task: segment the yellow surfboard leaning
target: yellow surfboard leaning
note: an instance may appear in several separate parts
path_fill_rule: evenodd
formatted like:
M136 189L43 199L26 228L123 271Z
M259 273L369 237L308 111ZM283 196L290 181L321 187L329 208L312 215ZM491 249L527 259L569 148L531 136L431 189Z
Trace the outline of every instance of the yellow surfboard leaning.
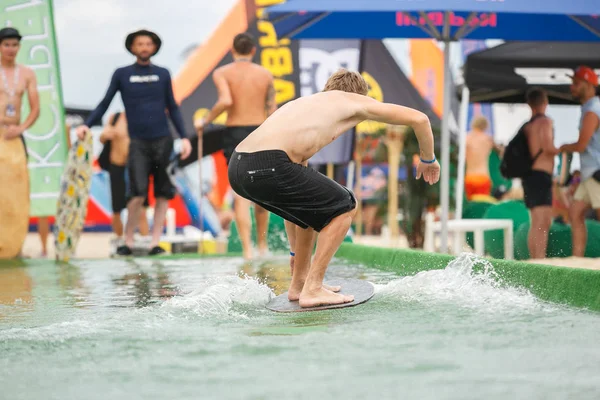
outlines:
M29 186L29 178L25 148L20 138L5 140L0 130L0 181L2 185L0 192L0 259L15 258L20 252L28 232L30 207Z
M61 178L61 189L57 207L56 221L54 227L56 261L69 261L76 250L85 219L92 176L92 160L93 156L92 149L92 134L86 134L85 138L76 142L69 151L66 169Z

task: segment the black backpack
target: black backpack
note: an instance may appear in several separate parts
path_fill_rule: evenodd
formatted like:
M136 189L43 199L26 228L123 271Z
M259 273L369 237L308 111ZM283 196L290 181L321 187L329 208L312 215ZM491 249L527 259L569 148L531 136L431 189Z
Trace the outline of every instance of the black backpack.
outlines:
M106 141L100 154L98 157L98 163L101 169L106 170L104 171L109 171L110 166L110 162L111 140ZM115 126L121 113L117 112L113 117L113 118L110 122L110 126Z
M542 152L542 148L533 158L530 153L528 142L525 130L526 126L537 118L545 115L539 114L530 119L529 121L523 124L515 136L509 143L505 149L500 168L501 173L506 179L521 178L527 176L531 172L533 164Z

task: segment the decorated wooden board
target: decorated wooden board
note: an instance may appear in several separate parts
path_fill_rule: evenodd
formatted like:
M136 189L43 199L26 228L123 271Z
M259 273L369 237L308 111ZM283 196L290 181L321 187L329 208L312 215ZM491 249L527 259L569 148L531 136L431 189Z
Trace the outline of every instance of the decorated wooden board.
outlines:
M0 190L0 259L16 258L20 252L28 232L30 207L29 179L26 150L21 138L5 140L0 129L0 182L2 182L2 190Z
M56 255L57 261L68 261L76 250L85 219L92 176L92 135L88 133L83 140L78 140L69 151L66 167L61 179L61 189L58 201L56 220L54 227L54 232Z

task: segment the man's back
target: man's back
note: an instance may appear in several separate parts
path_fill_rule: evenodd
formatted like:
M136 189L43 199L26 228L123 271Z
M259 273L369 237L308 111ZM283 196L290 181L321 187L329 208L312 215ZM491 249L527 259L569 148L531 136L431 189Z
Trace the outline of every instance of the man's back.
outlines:
M554 167L554 162L555 154L544 150L552 147L550 143L544 143L544 141L552 141L553 137L552 132L552 122L547 116L540 116L529 123L525 128L525 132L528 140L529 149L532 159L542 150L542 151L532 165L532 170L543 171L553 175ZM549 133L544 131L549 129Z
M318 92L312 95L299 98L286 104L269 117L266 121L240 144L239 151L255 151L279 148L287 152L293 160L302 162L306 160L306 155L312 155L346 131L356 125L356 120L352 118L357 114L360 102L354 100L361 95L339 91Z
M478 131L473 131L466 137L466 174L474 174L489 175L489 157L494 146L493 139L484 132Z
M126 116L121 112L115 122L117 115L113 114L109 116L109 123L105 128L105 132L110 135L111 139L110 156L110 160L112 164L120 166L126 165L128 157L130 139L129 137ZM111 124L115 121L113 125Z
M221 67L224 78L226 79L231 93L232 103L228 110L227 122L227 126L254 126L262 124L267 116L265 108L265 104L269 87L272 81L272 76L268 70L257 64L245 61L240 61Z

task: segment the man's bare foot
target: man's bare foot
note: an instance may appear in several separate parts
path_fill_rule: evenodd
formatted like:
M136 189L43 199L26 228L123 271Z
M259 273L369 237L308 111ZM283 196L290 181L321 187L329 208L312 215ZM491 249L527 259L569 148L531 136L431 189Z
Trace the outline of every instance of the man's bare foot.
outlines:
M252 249L248 249L243 251L243 258L246 260L252 260L253 256L253 254Z
M301 291L302 291L302 287L300 287L299 290L294 290L291 288L289 289L293 291L293 293L288 295L289 300L291 301L295 301L299 300L299 296ZM338 292L341 290L341 286L331 286L323 283L323 287L328 290L334 292ZM291 256L290 259L290 269L292 277L293 277L295 256Z
M291 301L297 301L300 299L300 295L302 291L304 284L304 282L296 283L292 281L288 290L288 300Z
M339 292L341 290L341 286L331 286L324 283L322 284L323 288L332 292Z
M269 255L269 250L267 245L266 244L263 246L259 246L259 255L262 257Z
M354 301L354 296L350 295L343 295L332 292L323 288L322 288L315 292L309 293L304 291L301 293L299 301L300 306L304 308L338 304L348 303Z

